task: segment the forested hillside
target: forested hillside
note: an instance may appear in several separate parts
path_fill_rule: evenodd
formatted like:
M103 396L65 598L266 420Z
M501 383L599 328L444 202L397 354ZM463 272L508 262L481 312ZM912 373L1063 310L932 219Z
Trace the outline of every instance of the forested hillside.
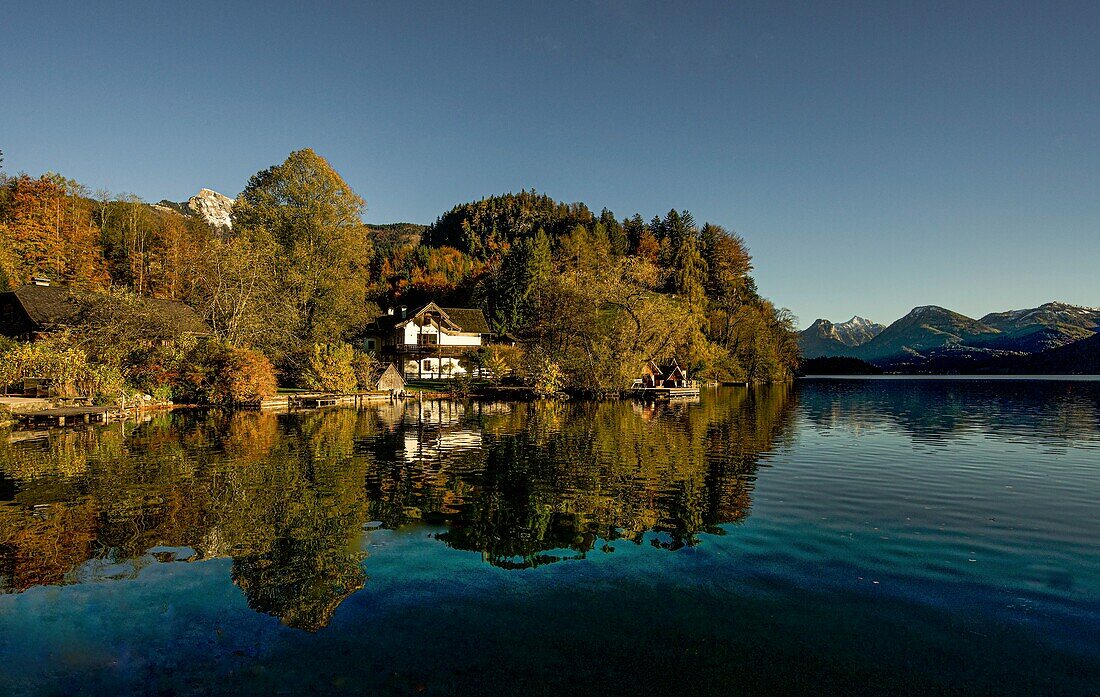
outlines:
M234 203L232 227L214 227L182 207L147 204L134 196L95 191L60 175L0 175L0 289L17 287L37 275L89 290L183 300L198 310L224 345L252 349L273 361L284 384L317 384L329 347L353 343L383 305L398 301L411 305L431 299L450 305L483 307L495 330L521 339L521 347L497 363L527 381L552 378L563 386L605 393L626 387L644 359L675 355L698 375L764 381L790 378L799 359L791 315L758 295L747 246L741 238L714 224L697 225L689 212L673 210L646 223L638 214L621 220L605 208L598 216L582 203L563 204L530 190L455 206L428 227L412 224L364 225L365 202L318 154L304 149L252 177ZM133 371L133 357L122 359L122 372Z

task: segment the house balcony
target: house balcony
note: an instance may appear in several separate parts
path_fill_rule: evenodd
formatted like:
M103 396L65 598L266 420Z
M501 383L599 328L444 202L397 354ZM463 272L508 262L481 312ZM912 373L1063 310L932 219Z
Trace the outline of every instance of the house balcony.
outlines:
M423 357L464 357L478 350L482 346L425 344L423 345L399 344L395 346L382 347L383 354L414 358Z

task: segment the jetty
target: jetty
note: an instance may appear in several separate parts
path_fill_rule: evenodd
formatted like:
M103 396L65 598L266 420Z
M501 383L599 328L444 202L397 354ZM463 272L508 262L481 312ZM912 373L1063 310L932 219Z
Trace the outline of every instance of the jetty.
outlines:
M381 390L366 391L351 393L329 393L321 392L280 394L260 402L258 406L262 410L283 410L310 409L339 406L349 406L359 408L369 403L376 403L382 401L390 401L402 398L404 394Z
M11 416L24 425L46 425L63 426L81 423L110 423L111 415L111 408L103 406L94 406L92 407L63 407L24 412L13 412Z
M672 387L635 387L632 391L634 395L644 398L657 399L686 398L695 397L700 396L701 390L698 383L694 381L685 381L684 386Z

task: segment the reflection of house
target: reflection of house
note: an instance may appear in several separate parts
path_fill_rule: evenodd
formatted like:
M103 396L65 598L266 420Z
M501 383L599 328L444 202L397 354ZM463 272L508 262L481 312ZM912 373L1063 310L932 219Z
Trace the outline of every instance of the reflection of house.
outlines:
M479 309L459 308L442 308L432 302L411 313L404 306L398 310L390 309L370 326L364 336L364 349L375 353L385 360L392 360L397 364L399 372L407 378L441 379L470 372L469 355L487 342L490 337L490 329L483 313Z
M457 402L443 401L427 402L419 401L406 411L406 429L404 435L404 457L407 462L441 462L459 453L478 450L482 447L483 437L480 428L463 424L471 414L466 405ZM481 405L477 404L477 411L481 414Z
M52 285L48 279L36 278L32 284L25 285L13 291L0 293L0 334L20 340L36 340L58 331L80 329L89 325L114 319L132 324L137 335L152 340L165 341L185 335L207 336L211 334L210 329L194 310L182 302L161 299L139 298L132 306L112 307L117 299L111 296L66 286Z

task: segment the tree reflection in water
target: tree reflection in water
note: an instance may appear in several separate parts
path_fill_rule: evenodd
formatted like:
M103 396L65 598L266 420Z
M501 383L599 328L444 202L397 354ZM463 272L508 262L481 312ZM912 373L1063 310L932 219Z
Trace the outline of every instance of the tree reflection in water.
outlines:
M648 543L671 550L695 544L700 533L722 534L721 525L747 517L754 477L762 456L791 434L793 417L793 389L779 387L711 393L700 403L645 405L627 402L514 403L438 402L381 405L361 410L333 410L290 414L182 412L159 415L140 425L51 432L48 438L0 443L0 592L19 592L34 586L134 576L146 565L160 561L232 558L232 576L253 609L276 616L286 625L313 632L327 625L340 602L367 584L363 529L371 520L391 529L428 523L442 527L435 537L454 549L478 551L487 562L503 568L524 568L613 548L617 542Z

